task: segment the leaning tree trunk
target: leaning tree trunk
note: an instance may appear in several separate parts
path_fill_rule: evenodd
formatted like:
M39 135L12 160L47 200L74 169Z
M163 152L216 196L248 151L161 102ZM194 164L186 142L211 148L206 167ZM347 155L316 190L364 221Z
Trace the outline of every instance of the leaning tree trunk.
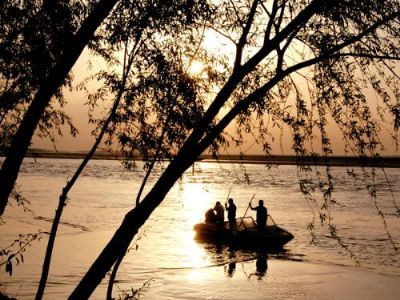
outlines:
M190 167L201 153L206 150L217 137L239 113L247 110L250 105L262 97L276 84L288 74L286 73L278 74L263 87L258 89L234 106L222 119L217 125L208 130L213 118L217 115L220 109L244 77L256 67L258 63L270 53L283 40L311 18L321 3L328 0L314 0L270 43L266 45L251 59L246 63L237 67L228 81L222 89L190 136L182 147L177 156L169 165L155 185L139 205L128 213L114 235L72 293L69 299L87 299L104 277L118 258L124 255L129 245L140 228L150 216L185 170Z
M88 299L95 289L118 258L124 255L134 237L140 228L146 221L162 201L168 192L179 178L190 166L199 155L197 151L186 152L188 155L181 155L176 160L172 161L155 185L139 205L127 213L122 223L113 236L70 296L69 299Z
M60 59L51 70L47 78L44 80L31 103L12 141L11 145L6 154L6 158L3 163L0 173L0 215L3 214L8 201L9 196L17 179L18 173L24 157L31 142L32 137L40 119L54 94L63 84L68 74L88 43L92 38L96 30L102 22L109 14L118 0L101 0L94 8L85 20L77 33L68 44L68 48L64 50Z
M52 225L44 260L41 277L35 299L38 300L42 299L47 282L53 250L58 229L64 207L65 207L69 192L72 188L86 166L97 150L105 134L107 129L113 118L120 102L123 92L122 88L118 94L117 98L106 120L103 125L100 133L92 147L70 180L63 189L61 194L59 198L59 202ZM127 79L124 77L124 81Z
M239 106L229 114L202 139L201 138L201 132L205 133L206 128L196 130L196 134L192 134L181 149L176 157L168 166L152 189L141 202L133 209L127 213L123 221L111 239L102 251L68 299L85 299L89 298L106 274L111 268L118 258L124 255L137 232L163 200L166 195L176 182L189 167L193 164L200 154L208 148L215 139L232 120L236 114L243 110L247 109L251 102L249 101Z

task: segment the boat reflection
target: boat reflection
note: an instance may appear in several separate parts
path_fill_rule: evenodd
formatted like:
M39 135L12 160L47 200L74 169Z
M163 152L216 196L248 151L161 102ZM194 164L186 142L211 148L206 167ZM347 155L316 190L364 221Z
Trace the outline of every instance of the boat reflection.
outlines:
M256 262L256 272L249 274L248 276L249 280L252 276L256 276L258 280L260 280L266 275L268 267L268 263L267 258L268 260L268 255L265 253L259 253Z
M228 277L233 277L233 275L236 269L236 261L232 261L234 262L230 262L226 267L225 265L224 269Z
M211 267L223 266L225 276L230 277L236 276L235 274L241 273L242 274L237 276L245 276L248 280L252 280L254 278L258 280L262 280L266 276L268 268L268 259L271 258L292 260L292 259L289 253L284 249L273 251L268 251L262 250L258 251L254 250L245 250L241 248L237 248L221 244L214 244L201 242L197 242L204 247L208 260L211 264ZM248 267L251 266L253 261L254 264L250 272Z

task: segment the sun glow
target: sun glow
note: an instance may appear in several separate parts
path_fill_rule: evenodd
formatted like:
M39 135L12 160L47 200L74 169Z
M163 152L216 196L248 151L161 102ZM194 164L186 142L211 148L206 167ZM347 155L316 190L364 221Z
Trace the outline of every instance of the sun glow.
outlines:
M207 209L211 207L214 200L215 195L211 192L207 190L203 184L199 183L186 183L183 187L183 203L185 211L187 221L193 224L203 221L204 217L204 214Z
M204 69L204 65L200 61L194 60L196 61L192 61L188 69L188 71L192 76L196 76L200 75L203 71Z

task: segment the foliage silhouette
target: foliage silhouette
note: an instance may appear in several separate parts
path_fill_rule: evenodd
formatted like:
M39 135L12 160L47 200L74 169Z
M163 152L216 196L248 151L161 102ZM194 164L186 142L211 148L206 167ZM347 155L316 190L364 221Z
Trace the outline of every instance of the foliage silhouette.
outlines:
M383 147L381 135L387 124L393 141L397 146L397 132L400 122L400 94L398 89L400 78L396 64L400 58L398 23L400 11L399 2L394 0L378 1L280 0L254 1L210 1L211 10L202 14L208 17L200 22L178 9L180 2L170 1L166 4L154 2L154 10L161 19L171 20L164 28L152 18L148 28L161 28L157 36L146 30L130 31L126 28L143 28L143 19L135 17L141 5L149 2L118 2L121 6L88 45L111 63L118 63L117 53L122 42L132 38L132 34L143 34L144 40L130 78L123 82L113 71L98 74L106 85L90 98L90 104L95 105L97 100L114 97L122 85L126 92L107 131L109 145L117 142L123 152L134 157L138 152L151 163L156 159L171 159L164 172L150 190L125 217L120 226L71 295L71 299L87 299L107 272L124 254L138 231L175 183L202 153L209 151L216 156L221 147L244 144L247 135L252 134L268 156L272 148L273 136L272 127L289 128L292 138L292 149L298 158L299 171L306 172L311 169L304 157L329 156L333 152L328 125L334 121L343 136L346 154L375 158ZM52 90L47 89L42 104L28 130L23 134L25 143L19 145L19 133L15 134L0 176L2 187L0 194L1 203L5 206L21 162L37 123L50 98L64 81L69 71L84 45L65 61L61 55L58 81L53 81ZM231 57L212 53L203 42L205 33L215 33L231 43L234 52ZM328 168L328 182L320 187L324 194L324 203L317 213L321 222L329 221L329 209L334 203ZM307 200L312 201L312 187L307 176L299 184ZM200 77L190 74L189 66L195 60L201 61L205 67ZM377 113L372 110L367 95L372 90L379 103ZM202 3L192 7L194 1L187 1L189 10L201 15ZM29 112L36 102L33 100L18 130L24 132ZM223 132L235 120L236 136ZM192 26L180 28L178 22L180 14ZM108 4L109 10L97 18L97 25L103 20L113 6ZM337 237L336 227L330 223L331 235ZM4 178L12 165L14 175ZM42 84L34 99L40 97ZM6 180L8 188L3 191L3 184ZM89 43L91 35L83 42ZM91 27L93 33L98 26Z
M206 109L202 117L194 122L192 131L177 140L176 155L150 191L136 207L127 213L119 228L70 297L74 299L88 296L117 258L124 254L132 238L182 174L200 154L207 150L217 153L219 147L230 143L222 132L236 117L239 136L235 143L243 143L245 133L254 130L258 132L257 138L267 153L271 147L265 138L268 131L263 116L268 115L276 126L285 124L292 129L294 151L299 157L298 162L304 171L310 168L301 159L308 155L316 155L313 149L319 144L323 155L328 156L332 151L327 126L329 117L337 123L346 141L346 146L353 154L376 157L381 145L379 138L379 123L372 114L365 95L365 83L375 78L369 68L388 68L380 74L380 89L395 91L399 77L393 76L395 62L399 59L399 51L396 46L398 35L395 30L399 15L399 4L394 1L379 2L363 1L362 5L353 1L334 3L330 1L254 1L244 4L233 2L220 2L206 25L233 42L236 50L232 65L227 62L218 64L218 60L207 60L207 50L194 47L195 54L204 59L212 73L206 75L208 86L219 89L215 97L206 104ZM130 136L144 133L144 138L134 139L142 142L161 130L151 126L158 123L153 120L139 117L145 115L146 102L141 102L140 106L131 111L127 105L121 117L130 118L125 124L139 123L130 130ZM392 128L398 129L398 97L396 92L381 100L388 115L392 114ZM131 143L123 131L116 128L116 134L122 147L130 146L130 151L141 149L142 145ZM153 91L148 86L138 99L151 102ZM325 193L326 202L322 209L329 209L332 201L330 194L333 189L329 185ZM177 52L169 50L173 57L163 54L162 59L176 60ZM302 81L308 88L308 94L304 96L300 86ZM338 236L332 224L330 229L333 236ZM327 220L328 216L320 213L321 220ZM290 99L294 99L295 106L288 105ZM171 47L186 47L175 43ZM379 48L374 46L378 41L382 44ZM192 52L188 52L186 57L192 57ZM164 43L169 40L165 33ZM142 112L138 117L134 112ZM226 114L221 112L225 106ZM319 136L319 143L314 142Z
M2 215L7 204L8 198L14 186L23 159L30 144L35 130L49 105L52 98L66 82L71 69L101 23L105 19L112 9L117 1L113 0L110 1L102 0L89 7L90 12L82 22L76 32L70 32L57 37L65 40L66 44L63 48L56 51L56 58L50 60L49 64L43 69L46 69L44 76L39 77L39 82L36 88L33 88L26 97L32 97L31 101L22 97L23 101L29 101L29 105L23 118L20 122L5 150L6 156L1 168L0 173L0 215ZM65 20L54 17L52 20L52 25L59 24L62 29ZM48 4L58 2L49 0L42 2L32 1L45 8ZM58 120L57 118L49 122L44 128L49 128L52 124L57 125ZM3 119L7 121L10 117L8 113L7 105ZM11 2L15 8L19 8L19 1ZM16 127L10 127L8 123L4 126L7 131ZM7 84L7 73L5 79L1 82ZM17 99L11 102L15 103L22 101ZM11 41L15 37L11 33ZM76 133L76 130L72 128L72 133ZM8 133L4 136L9 140ZM32 7L28 7L27 9L28 13ZM8 9L3 11L8 14ZM19 31L14 34L19 36ZM82 10L86 13L86 8ZM10 26L5 23L5 27ZM17 110L18 114L22 110ZM32 19L36 20L35 15ZM53 26L49 27L52 31ZM64 123L62 119L60 123ZM7 94L7 87L5 91Z

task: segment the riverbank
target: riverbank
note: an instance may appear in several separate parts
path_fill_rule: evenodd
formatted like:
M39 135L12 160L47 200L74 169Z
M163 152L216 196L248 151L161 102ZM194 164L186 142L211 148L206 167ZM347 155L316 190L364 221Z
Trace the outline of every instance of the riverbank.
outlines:
M400 168L400 156L369 157L333 156L326 157L318 156L297 157L292 155L271 155L267 156L263 155L221 155L217 158L204 154L199 157L198 161L225 163L240 163L259 164L282 165L300 165L298 164L315 165L344 166L382 167L387 168ZM50 151L39 149L29 149L25 157L40 158L83 159L87 153L85 152ZM121 160L125 158L122 154L114 152L100 152L95 153L91 159L112 160ZM138 156L137 160L140 160L140 156Z

